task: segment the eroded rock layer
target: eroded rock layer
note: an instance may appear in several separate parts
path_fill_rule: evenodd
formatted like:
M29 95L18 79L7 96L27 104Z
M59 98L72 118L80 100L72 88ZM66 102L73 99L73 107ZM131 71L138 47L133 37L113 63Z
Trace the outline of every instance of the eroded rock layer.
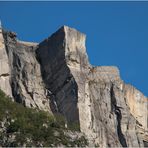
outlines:
M147 106L147 98L140 92L132 86L126 84L121 80L118 68L113 66L99 66L95 67L89 64L88 57L86 52L85 41L86 36L75 29L64 26L48 38L38 44L18 41L15 33L5 31L1 29L0 36L0 83L0 88L13 98L16 101L23 104L28 107L33 107L53 113L60 113L64 115L68 122L78 122L80 125L80 130L85 134L89 141L89 146L112 147L142 147L147 144L148 140L147 133L148 117Z

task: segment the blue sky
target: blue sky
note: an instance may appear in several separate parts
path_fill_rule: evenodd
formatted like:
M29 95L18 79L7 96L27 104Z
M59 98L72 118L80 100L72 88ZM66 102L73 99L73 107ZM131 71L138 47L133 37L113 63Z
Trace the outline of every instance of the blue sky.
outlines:
M120 70L121 77L125 82L133 85L141 91L148 97L148 29L148 2L0 2L0 18L4 27L17 33L19 39L27 41L32 41L39 42L46 38L54 32L63 25L73 27L86 34L87 36L86 46L89 57L90 63L93 65L113 65L117 66Z

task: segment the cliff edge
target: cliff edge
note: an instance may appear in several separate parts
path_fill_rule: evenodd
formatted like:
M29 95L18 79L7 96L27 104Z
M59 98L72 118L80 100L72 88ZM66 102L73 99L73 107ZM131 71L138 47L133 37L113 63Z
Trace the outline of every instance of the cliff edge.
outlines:
M39 44L20 41L16 38L16 34L5 30L1 28L0 31L0 88L15 101L22 104L27 107L40 109L48 112L52 114L60 113L66 118L67 122L75 122L79 124L81 132L84 133L89 141L89 146L112 147L142 147L146 146L148 139L147 126L148 128L148 112L147 97L131 85L125 83L120 77L119 69L114 66L100 66L94 67L89 63L85 45L86 35L72 28L65 26L63 26L56 32Z

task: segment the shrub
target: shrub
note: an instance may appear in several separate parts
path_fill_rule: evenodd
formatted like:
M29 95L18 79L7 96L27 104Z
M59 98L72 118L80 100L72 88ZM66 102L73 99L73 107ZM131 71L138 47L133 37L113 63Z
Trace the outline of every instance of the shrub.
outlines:
M46 112L35 109L27 108L22 105L15 102L12 102L11 98L7 97L0 89L0 123L5 122L5 126L6 130L4 135L4 133L0 133L0 145L5 147L6 146L11 147L15 146L19 147L24 146L49 146L57 146L61 144L65 145L66 146L72 145L74 146L76 144L80 146L83 145L84 138L77 141L71 142L70 137L65 136L64 133L66 120L62 115L58 114L54 116ZM73 130L79 130L79 123L68 123L68 129ZM15 135L15 139L12 141L7 138L11 135ZM56 136L54 135L55 131L56 132L60 133ZM3 139L8 139L6 140Z
M68 123L68 128L72 131L80 131L80 125L78 121L76 122L72 122Z

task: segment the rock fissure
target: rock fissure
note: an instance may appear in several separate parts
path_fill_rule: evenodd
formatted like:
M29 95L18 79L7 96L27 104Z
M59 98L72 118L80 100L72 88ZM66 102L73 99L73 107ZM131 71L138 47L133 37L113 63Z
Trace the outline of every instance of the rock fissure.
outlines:
M121 125L122 116L121 111L118 106L115 106L115 111L117 122L117 129L118 137L120 142L123 147L127 147L127 145L125 137L122 132Z
M117 106L117 103L116 98L114 92L114 86L112 83L110 91L112 92L110 92L111 98L112 111L115 113L116 117L116 121L115 122L117 123L116 126L118 137L119 140L121 145L124 147L127 147L128 146L124 135L122 132L121 125L122 116L121 109L122 107Z
M7 77L11 75L8 73L4 73L0 75L0 77Z

